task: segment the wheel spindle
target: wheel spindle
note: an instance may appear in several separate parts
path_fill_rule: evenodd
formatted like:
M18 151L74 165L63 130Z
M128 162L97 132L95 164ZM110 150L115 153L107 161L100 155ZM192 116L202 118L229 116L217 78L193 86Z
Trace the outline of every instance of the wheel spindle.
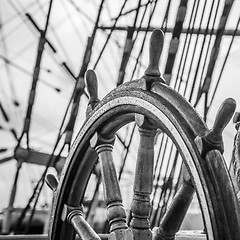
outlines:
M72 207L66 204L65 203L63 210L61 218L62 218L62 221L66 221L72 225L76 232L82 240L88 240L90 239L95 240L99 240L101 239L97 234L87 222L84 218L83 215L83 210L82 206L80 207Z
M134 193L131 210L132 212L132 219L130 225L133 230L134 239L152 239L149 220L151 205L150 200L150 196L152 191L153 183L153 175L154 153L154 137L157 131L155 127L149 123L149 121L142 115L136 114L136 122L139 127L140 139L137 158L136 168L134 182Z
M183 179L182 183L175 196L170 206L162 219L160 223L160 227L158 228L153 229L153 240L174 240L177 232L179 231L184 218L191 203L193 198L194 192L194 187L192 183L189 175L187 172L186 168L184 167L183 175Z
M96 106L99 102L98 93L98 83L96 73L92 70L88 69L90 70L87 70L85 75L86 85L89 95L89 99L88 106L86 112L86 117L87 115L87 118L90 113Z
M91 141L91 146L95 149L98 155L99 160L101 169L101 173L105 200L107 207L108 215L108 219L110 227L110 232L111 236L119 235L115 238L120 239L124 239L127 227L126 220L126 214L122 202L122 198L119 185L115 167L113 161L112 151L113 147L114 140L113 138L107 139L102 137L97 133L92 137Z
M53 174L47 174L46 177L46 179L45 179L48 186L52 191L56 191L59 181L58 180Z
M161 54L163 47L164 40L163 33L160 29L155 29L151 35L149 47L149 64L144 74L145 74L144 78L149 79L156 81L156 80L161 82L165 83L165 81L161 76L161 74L159 70L159 62Z
M207 152L216 149L220 151L222 153L224 152L224 148L223 144L222 133L224 129L229 122L231 118L232 117L236 107L236 103L234 99L229 98L224 101L220 107L216 116L214 124L211 130L208 131L205 136L196 138L195 141L202 156L205 156Z

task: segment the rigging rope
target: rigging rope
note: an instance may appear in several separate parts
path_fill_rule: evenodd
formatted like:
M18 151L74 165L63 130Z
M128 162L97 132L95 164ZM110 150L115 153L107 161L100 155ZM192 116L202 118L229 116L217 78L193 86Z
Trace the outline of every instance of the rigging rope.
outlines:
M52 163L55 151L59 143L63 133L61 133L67 114L72 102L72 107L71 111L70 118L66 126L64 131L66 135L65 137L65 141L58 154L57 159L60 159L60 156L65 147L68 146L68 151L69 151L74 127L78 111L81 96L84 92L84 81L83 76L87 68L89 61L90 61L91 51L96 33L97 28L100 17L102 10L103 4L105 0L102 0L100 5L98 14L93 31L91 38L89 38L88 45L86 49L82 65L80 70L79 75L76 79L77 79L74 90L63 119L59 132L55 146L50 157L48 161L45 169L35 188L31 197L27 205L21 215L18 222L19 227L21 223L26 214L26 213L30 206L30 205L34 200L34 203L26 231L31 223L40 194L43 188L45 177L47 173L48 168ZM57 163L56 159L55 165Z
M209 63L207 70L206 76L205 76L203 84L202 84L198 93L198 97L196 102L195 104L195 106L200 99L203 93L207 94L211 84L212 80L212 76L216 61L216 60L218 56L220 45L224 31L226 23L227 20L234 0L229 0L231 1L225 0L225 3L220 20L217 31L216 36L210 56ZM214 18L214 22L215 21L217 13L217 11ZM207 108L204 109L207 111ZM207 115L207 112L204 114ZM205 101L207 98L206 96Z
M125 0L121 8L117 18L116 18L112 27L111 28L110 33L109 33L105 42L99 55L94 65L93 69L95 70L102 55L106 47L111 36L116 25L118 21L118 19L119 19L126 4L128 0Z
M207 108L209 109L206 111L208 111L211 106L215 96L217 90L222 76L223 71L225 67L227 60L229 56L230 51L236 35L240 22L240 17L239 17L233 34L232 37L231 41L229 45L228 50L226 55L222 66L221 69L219 76L212 95L211 98L210 102Z
M189 52L190 44L192 36L193 27L196 19L197 14L197 10L199 6L199 0L196 5L196 1L194 1L191 13L187 31L185 37L185 39L183 45L182 53L181 55L179 64L176 77L174 82L174 79L170 80L174 83L174 89L177 89L178 93L179 92L181 84L183 80L183 76L184 70L186 65L187 55ZM181 75L180 72L180 68L181 70ZM178 83L178 88L177 86ZM179 78L179 82L178 80ZM186 84L187 86L187 83Z
M133 77L134 75L139 62L143 51L146 39L148 31L149 30L152 18L156 9L156 8L158 1L152 2L154 1L149 0L149 2L152 4L150 5L154 4L153 8L150 14L147 27L145 32L144 35L141 47L137 58L135 64L134 68L132 72L131 78L129 79L133 79Z
M187 6L187 0L181 0L180 3L178 10L175 24L172 35L172 40L171 38L169 49L167 61L164 72L164 76L167 84L169 85L171 80L171 75L175 59L178 49L180 35L182 30L182 26L185 18Z
M26 142L28 150L29 148L29 131L30 127L32 110L35 98L35 93L37 85L39 75L42 56L44 48L45 40L45 38L47 31L49 23L50 15L51 13L53 0L51 0L49 4L49 7L47 16L44 30L42 32L39 40L38 51L37 57L34 69L33 78L32 84L29 97L29 101L25 118L24 123L24 125L22 133L18 140L18 142L16 148L20 146L24 134L26 134ZM17 168L13 186L12 189L10 198L8 207L10 208L14 207L13 206L16 193L17 183L18 178L20 170L22 165L23 159L19 158L18 160L17 158Z

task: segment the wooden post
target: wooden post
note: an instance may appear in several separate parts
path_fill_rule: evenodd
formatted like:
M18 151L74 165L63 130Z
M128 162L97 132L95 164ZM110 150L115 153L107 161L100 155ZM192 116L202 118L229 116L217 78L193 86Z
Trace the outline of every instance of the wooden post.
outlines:
M98 155L101 169L102 180L105 200L107 207L108 215L108 219L110 227L110 239L125 239L125 235L127 227L126 220L126 214L122 202L122 198L119 185L115 167L113 161L112 151L113 147L114 139L110 139L102 138L100 135L96 133L91 140L91 146L94 147Z
M156 133L156 128L150 124L144 116L140 115L136 115L136 122L139 127L140 138L135 175L134 184L134 195L131 209L133 218L130 223L133 233L133 238L135 239L142 240L140 239L148 240L152 239L152 234L150 229L150 225L149 221L151 205L150 202L150 195L152 191L153 183L153 175L154 153L154 137Z

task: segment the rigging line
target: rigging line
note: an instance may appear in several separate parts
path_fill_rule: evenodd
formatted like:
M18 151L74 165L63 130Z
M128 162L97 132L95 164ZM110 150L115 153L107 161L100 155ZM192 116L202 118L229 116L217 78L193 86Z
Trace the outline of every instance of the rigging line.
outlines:
M54 155L58 145L65 130L62 132L63 127L72 101L74 98L75 90L74 90L66 110L60 127L55 145L47 163L45 169L38 182L28 203L22 213L21 218L21 220L19 217L19 226L25 217L26 213L30 207L32 201L33 202L34 200L34 205L32 209L32 210L28 224L30 225L34 214L35 210L39 197L44 185L44 180L47 173L47 171L53 160ZM63 150L66 145L66 143L64 143L61 148L57 156L57 159L59 158ZM55 165L57 161L57 160L56 160Z
M141 52L141 56L140 54L138 61L139 62L137 71L136 76L137 79L140 78L141 71L142 67L142 63L141 65L142 61L143 54Z
M137 58L136 61L134 68L132 72L131 78L129 79L133 79L134 74L138 65L139 60L142 54L145 43L146 38L148 31L149 27L150 29L150 24L156 8L158 1L152 2L154 1L151 1L151 5L154 4L153 8L150 14L147 27L145 32L144 35L144 36L140 50Z
M235 29L230 43L229 46L228 50L223 63L220 74L219 75L217 82L215 86L215 88L211 98L210 104L208 106L208 111L211 106L213 101L218 87L222 76L223 71L225 67L227 60L229 56L230 51L232 47L233 42L235 38L237 30L239 26L240 20L240 16L239 18Z
M21 141L24 134L25 132L28 139L29 135L29 131L30 127L32 110L35 100L36 89L40 72L40 67L42 59L42 55L44 50L44 46L46 41L45 37L48 29L50 16L52 8L52 4L53 0L50 0L47 16L44 30L41 32L39 40L38 51L34 69L33 76L32 84L30 92L29 97L28 105L25 118L24 120L24 124L22 133L19 139L18 145L19 145ZM27 141L27 145L29 148L29 144Z
M141 2L143 0L139 0L138 5L136 11L135 17L133 25L134 29L135 28L137 21L139 13Z
M57 59L54 53L57 51L54 48L52 48L52 46L47 40L48 45L52 51L49 51L50 54L48 55L53 58L52 59L63 72L66 73L66 69L63 67L62 63L58 62L61 61ZM27 26L34 35L35 35L35 34L26 22L30 22L28 21L25 21L26 17L29 20L30 20L33 25L34 23L34 25L38 30L39 32L40 30L33 20L31 21L31 17L29 14L19 14L20 17L24 24L28 25ZM20 12L16 6L14 5L16 4L11 1L13 0L9 0L10 3L14 10L20 13ZM46 50L48 50L47 48ZM54 49L54 51L52 50ZM58 57L59 59L59 56ZM72 78L71 79L72 81Z
M18 102L15 89L13 83L13 78L12 73L10 69L8 64L4 61L6 69L7 74L8 76L9 84L13 97L13 103L15 106L19 106L19 102ZM3 51L6 56L8 56L6 43L3 31L2 25L2 21L1 14L0 15L0 28L1 40L3 48Z
M86 17L87 16L86 13L83 12L72 0L68 0L73 6L74 7L76 11L80 13L80 15L82 15ZM113 38L110 39L115 42L115 44L119 47L117 48L122 48L120 44L117 39ZM95 23L95 21L89 17L86 18L91 22L89 23ZM106 29L102 29L105 34L108 35L107 31Z
M23 73L29 76L32 76L32 73L23 67L17 64L5 57L1 55L0 54L0 58L8 64L12 65L14 67ZM46 81L46 80L39 78L40 82L46 86L56 91L57 92L61 92L61 89L57 87L54 86Z
M160 222L168 206L169 202L171 202L173 195L173 190L176 184L174 184L174 180L175 178L180 176L180 173L177 173L178 174L176 177L176 173L177 159L179 158L175 157L173 161L173 166L172 164L170 172L169 174L164 181L162 185L162 189L160 199L158 200L159 202L159 207L156 209L157 215L154 222L151 222L151 225L155 226L160 224ZM175 152L176 154L178 153L176 152ZM172 154L171 152L170 154Z
M132 40L132 44L131 48L132 50L138 37L140 32L140 27L141 27L146 14L147 9L149 5L149 4L153 2L153 0L148 0L147 4L145 4L144 13L143 11L142 17L140 21L140 22L139 26L141 26L137 28L136 35L133 41ZM129 55L129 58L136 60L138 63L139 61L139 66L138 71L139 69L140 71L140 67L143 67L143 65L140 59L141 58L135 58L131 55ZM136 68L132 74L132 77L130 79L134 78L133 77L134 72L135 74ZM137 74L139 74L139 71L138 72Z
M107 62L106 61L105 57L103 55L101 62L102 65L106 71L103 72L105 73L99 72L97 72L97 74L100 80L101 79L106 79L106 75L104 74L108 74L109 78L111 81L111 83L113 79L115 79L114 73L115 75L114 68L110 67L109 66ZM107 83L105 82L107 81L102 81L101 84L102 89L107 90L109 88L109 84ZM94 47L97 49L96 44ZM108 93L105 90L106 94Z
M25 234L29 232L30 226L32 222L33 217L35 212L36 207L40 194L35 194L37 195L34 203L32 209L32 211L25 227L24 232ZM43 180L41 186L45 183L44 182ZM39 191L41 189L40 187Z
M189 98L189 102L192 102L192 99L196 84L197 79L198 71L202 57L204 46L205 41L207 36L208 28L209 21L207 24L207 28L206 28L204 36L203 41L201 48L200 53L198 60L197 66L195 72L193 79L192 84L191 90ZM204 13L206 8L207 0L205 0L203 8L202 15L200 21L200 27L198 28L197 41L195 43L194 49L196 49L199 37L199 35L201 28L204 16ZM214 1L212 3L211 9L212 11ZM191 62L192 60L193 62L194 56L193 54ZM190 77L190 73L189 71L188 78ZM210 22L210 17L208 17L208 18Z
M137 58L136 59L135 65L130 79L133 79L133 77L136 71L138 65L139 63L138 72L137 74L141 73L140 72L141 62L142 54L146 38L148 30L148 29L150 26L151 19L153 15L156 8L156 4L157 2L158 1L154 2L155 3L154 8L153 8L148 21L148 25L146 29L142 43L140 50L140 51ZM147 9L150 3L152 6L153 2L153 0L149 0L148 3L145 8L142 17L140 24L140 26L142 25ZM136 37L135 37L134 42L134 44L136 40L140 31L139 32L139 28L138 28Z
M43 173L35 186L35 187L31 196L27 204L23 210L22 211L19 217L16 221L15 229L18 229L26 215L27 212L31 206L32 201L33 202L36 195L43 179L44 179L48 169L48 166L46 166L46 167ZM46 165L51 165L54 154L59 143L61 139L62 135L61 133L63 125L64 124L68 109L67 107L67 109L63 118L61 125L59 129L57 138L51 154L47 163L48 164ZM69 101L69 103L68 107L71 107L70 106L71 101Z
M212 1L210 12L208 18L207 24L205 30L204 36L203 37L203 41L201 47L200 54L198 60L197 65L194 76L193 81L194 85L196 84L197 76L200 74L198 74L200 66L200 64L202 60L202 56L204 51L203 51L205 46L205 42L207 37L207 33L209 32L209 25L211 18L214 5L215 1ZM201 22L199 30L200 31L203 18L205 14L206 4L204 6L204 7L201 18ZM190 99L192 99L193 93L193 88L190 94ZM194 106L195 108L198 102L196 99L195 102ZM201 84L200 82L199 89L200 91ZM207 2L207 0L205 0L206 2ZM207 52L206 53L207 55ZM200 80L201 82L201 79Z
M74 24L75 28L75 31L77 35L81 42L83 42L81 35L80 33L79 35L79 32L77 28L74 23L73 21L72 24ZM103 33L107 34L106 30L104 30ZM115 42L118 47L119 47L119 43L117 43ZM98 46L93 46L97 49L98 49ZM84 27L88 25L86 24L84 24ZM113 54L110 55L113 57ZM80 13L79 17L81 15ZM70 18L69 18L70 20L72 19ZM118 40L113 40L116 41ZM107 72L109 72L108 70Z
M15 14L4 22L3 21L3 25L7 25L8 24L14 20L16 20L19 16L19 14L17 13ZM35 1L31 2L25 7L29 9L30 8L33 6L35 6L35 2L33 2Z
M186 68L186 62L188 58L189 54L189 50L191 45L193 35L192 34L193 31L192 30L194 26L196 19L197 15L197 11L199 6L200 1L199 0L196 6L196 1L195 1L193 6L193 10L191 12L190 22L188 27L187 32L185 36L185 40L184 44L181 58L179 66L178 72L180 72L180 67L182 67L181 70L181 74L177 74L175 86L176 86L177 82L177 78L179 78L179 82L178 85L177 90L179 93L183 80L183 75ZM185 82L185 87L183 95L184 97L186 93L186 86L188 85L188 81L186 79ZM192 62L191 62L189 67L189 71L191 70ZM189 26L192 25L192 27ZM185 52L185 56L184 54ZM183 59L184 57L184 61Z
M6 111L0 101L0 110L2 113L3 117L8 124L10 121L10 119ZM17 136L16 129L15 129L12 127L11 127L8 129L9 131L13 136L15 140L18 140Z
M163 143L160 148L159 152L162 152L158 154L159 159L161 155L161 162L158 171L157 180L154 191L154 195L155 195L152 201L154 204L154 200L156 196L158 189L158 188L160 185L161 179L162 181L161 174L163 166L164 158L164 154L166 151L168 144L169 139L167 135L165 133L163 137L164 138ZM157 208L152 210L151 218L150 221L154 223L156 220L157 215L158 211L158 209L160 206L160 201L157 201ZM156 176L156 173L155 174ZM164 182L164 179L163 180ZM163 187L163 184L162 185ZM161 192L162 194L162 191Z
M44 45L46 41L45 38L47 31L49 23L50 15L51 13L53 0L50 0L48 12L44 30L41 33L41 35L39 41L38 52L34 69L33 78L32 84L29 96L29 101L26 113L26 116L24 120L24 124L22 133L19 138L18 141L16 148L19 146L24 135L24 132L26 135L26 142L28 150L29 148L29 132L31 120L32 108L34 103L35 97L35 92L38 80L40 70L39 68L41 63L42 55L44 49ZM14 183L11 193L11 197L9 203L9 207L13 207L16 191L16 187ZM15 180L17 180L22 164L18 158L17 162L18 161L17 171L15 176Z
M9 85L11 93L12 93L12 97L11 98L12 102L15 106L19 106L19 103L17 99L15 89L13 85L13 78L12 73L10 69L8 64L7 64L5 60L4 63L8 80ZM8 53L7 48L3 31L3 27L1 15L0 13L0 29L1 39L3 48L3 52L7 57ZM15 112L14 109L13 112Z
M83 95L84 89L84 82L79 78L77 82L76 81L76 86L73 93L73 99L70 116L67 124L64 131L66 135L64 145L68 145L70 148L73 132L75 124L79 109L80 100L82 95Z
M206 52L204 62L202 69L200 80L200 83L198 95L199 99L201 96L201 92L202 90L201 91L202 83L203 79L204 69L206 69L206 65L209 54L206 54L210 51L209 50L213 37L213 33L212 35L214 27L217 15L220 2L220 0L218 0L218 2L215 13L213 22L211 30L211 34L210 34L208 43ZM210 59L209 58L209 63L208 68L211 63ZM211 54L210 57L211 59Z
M196 53L196 51L199 39L199 34L201 29L204 13L206 7L207 1L208 0L205 0L203 8L201 17L198 30L197 35L195 42L193 53ZM192 82L192 84L189 98L189 102L191 102L193 95L193 94L195 87L196 81L196 77L195 77ZM188 72L187 78L187 82L189 82L190 75L190 71L192 67L193 61L194 63L194 59L196 56L196 54L192 54L191 62L189 71ZM195 74L197 72L196 70Z
M84 41L81 34L80 35L79 30L76 25L72 18L73 18L73 14L69 14L71 13L67 10L66 4L65 7L63 5L64 1L61 1L61 3L65 12L66 12L67 19L69 20L72 25L73 28L75 32L77 37L82 44L84 44ZM84 24L84 26L87 26L87 24Z
M10 88L11 93L10 102L11 100L10 107L8 104L8 109L10 113L10 114L15 121L11 123L13 124L11 125L19 126L20 124L20 118L21 118L19 114L15 111L16 107L19 107L19 102L17 99L15 89L13 83L13 78L12 73L10 69L9 64L5 63L7 62L5 61L4 60L5 66L7 77L8 78L7 81ZM7 54L7 50L6 48L4 39L2 39L2 43L5 54L6 56ZM16 135L16 130L14 127L10 128L14 131L11 132L14 133L14 138ZM11 105L13 104L14 106ZM15 122L15 125L14 123Z
M112 20L110 7L109 4L108 0L106 3L106 10L110 19Z
M143 12L142 17L140 21L139 27L137 28L136 35L134 39L132 45L132 49L133 47L134 46L137 39L139 35L141 26L142 26L144 19L146 15L146 13L150 3L152 4L153 2L153 0L148 0L148 1L145 5L144 11ZM134 59L137 60L137 59L138 58Z
M141 0L139 0L138 4L138 8L136 12L134 21L132 26L130 27L128 27L127 36L125 41L125 45L123 51L122 59L118 75L117 86L118 86L123 83L126 69L127 65L129 61L129 58L133 48L135 41L134 41L132 40L136 25L137 20L139 13L140 6L141 4ZM137 36L136 36L135 40L136 40ZM138 31L137 34L138 35Z
M221 15L217 31L215 40L210 54L209 63L207 70L206 75L203 81L204 81L199 92L199 97L197 98L201 98L201 94L205 92L208 92L212 81L212 76L215 65L218 55L222 38L225 28L227 20L229 16L230 11L232 7L234 0L229 1L225 0L225 3L223 8L222 15ZM214 21L213 26L215 25L215 21L217 14L217 10L216 12Z
M126 4L126 2L129 0L124 0L124 2L121 8L117 18L115 20L113 26L112 26L109 34L108 35L104 45L102 48L102 49L94 65L93 69L96 69L98 63L106 47L111 36L116 25L118 21L118 19L119 19Z
M17 58L21 55L31 47L35 44L35 40L29 43L26 43L28 44L20 49L20 50L13 53L13 51L11 48L12 52L12 56L10 57L8 55L7 57L5 56L6 59L10 59L11 58L11 62L12 61ZM25 61L29 63L33 61L28 58L24 57L21 56L21 60L24 60ZM0 68L1 69L5 66L3 65L1 65ZM5 60L4 58L3 60ZM24 61L20 61L22 62Z
M153 178L156 182L154 186L154 188L152 194L153 195L152 200L152 206L153 208L153 203L155 199L158 188L158 186L160 179L160 174L157 174L157 169L159 168L160 170L161 166L161 162L159 166L160 158L161 150L166 137L165 133L164 135L163 133L161 137L160 145L157 157L156 158L156 162L155 167L153 172L154 174ZM150 210L153 211L153 209Z
M95 23L92 33L91 37L88 38L87 44L84 55L84 58L77 78L82 78L82 81L84 76L84 75L86 71L91 58L93 45L96 36L96 32L98 28L98 26L100 19L101 14L103 9L103 5L105 1L106 0L102 0L100 5L99 8L97 17ZM126 1L128 0L124 0Z
M0 101L0 109L4 118L6 122L9 122L9 117L7 113L1 103Z
M69 0L72 5L74 5L76 11L80 13L78 16L82 16L81 11L78 11L79 9L75 3L73 1ZM119 48L121 48L119 43L118 40L114 39L115 40L112 39L118 47ZM105 30L103 30L103 33L107 35L107 31ZM86 29L87 24L83 24L86 30L87 29L88 31L87 27ZM96 22L93 20L90 22L95 24ZM78 34L81 39L82 39L81 36L81 34ZM99 49L95 46L93 46L97 48L95 49ZM78 33L78 32L79 31L75 32ZM80 20L83 21L85 20Z
M91 55L91 51L95 37L98 23L99 21L103 6L105 0L102 0L102 1L99 7L99 10L95 24L92 34L91 38L88 39L88 43L86 48L82 65L78 76L76 79L78 81L76 81L74 89L72 98L73 102L71 111L70 118L64 132L66 132L65 144L69 145L70 147L74 127L79 107L80 99L82 95L84 92L85 83L84 82L84 78L83 78L90 60Z
M34 35L35 35L32 30L29 26L30 25L27 25L25 19L28 17L24 14L21 14L17 7L16 8L15 3L12 2L12 0L9 1L10 4L16 12L19 12L19 15L24 24L26 24L30 30ZM66 74L66 70L63 66L62 68L62 64L58 62L58 61L52 51L50 51L51 55L50 55L54 61L60 68L62 71L63 69Z
M159 145L158 153L157 154L156 161L153 172L154 176L153 174L153 179L157 178L156 177L156 172L159 166L160 156L160 152L162 151L160 151L162 147L161 147L163 143L163 139L164 140L166 135L161 132L160 131L159 135L156 137L159 138L161 138ZM156 138L156 142L155 144L157 143L157 139ZM158 137L160 134L162 136Z
M28 233L30 226L32 222L33 216L34 216L37 204L45 182L45 178L47 173L47 171L51 164L52 160L53 156L52 154L49 160L51 159L51 161L48 161L47 165L40 179L41 182L40 183L38 189L38 191L36 191L35 199L33 199L34 202L30 216L26 225L25 232L26 233ZM57 155L55 164L57 163L60 157L62 152L64 149L66 145L68 145L70 149L70 145L67 144L69 143L64 143L59 152ZM68 151L70 150L69 148Z
M169 173L167 177L167 172L169 168L170 162L170 160L168 160L165 173L163 180L163 183L161 189L161 193L158 202L158 207L156 211L156 216L154 224L155 222L159 223L160 217L161 219L161 213L163 207L164 209L164 199L166 195L167 191L170 188L169 183L171 186L171 181L169 177L170 175ZM174 146L172 142L170 151L169 156L171 158L172 151ZM172 170L171 168L170 172L170 174ZM163 160L164 162L164 159Z
M13 230L14 233L16 230L17 229L20 227L22 222L25 217L26 213L31 206L30 205L30 204L34 198L35 196L36 195L32 195L30 198L29 202L28 203L21 213L19 217L16 221L16 224ZM37 183L33 191L35 193L37 190L39 186L40 182L37 182Z
M72 0L67 0L70 2L77 12L78 12L83 16L91 23L95 23L95 20L90 17L89 16L88 14L84 12L81 8L77 6L75 2Z
M122 17L131 13L137 10L138 7L134 8L133 8L121 14L121 18ZM140 8L145 7L149 4L149 0L147 3L144 3L140 5ZM111 21L115 20L117 18L115 17L110 19L112 20ZM157 0L152 0L152 2L159 1Z
M126 160L128 156L130 146L133 140L134 133L136 128L136 124L135 123L131 133L129 141L127 145L125 154L122 160L122 164L119 172L118 181L120 181L122 176L123 172L126 162Z
M165 77L166 83L168 85L169 85L171 81L172 71L174 64L176 56L178 49L179 43L179 39L182 31L182 27L186 14L187 10L187 6L188 0L181 0L179 6L177 13L177 15L174 28L173 31L172 36L169 47L167 60L166 63L164 72L163 76Z
M160 202L163 196L163 207L166 202L167 198L167 189L162 189L162 190L159 202ZM158 219L156 219L158 214L155 214L159 211L155 211L154 217L153 220L155 221ZM172 145L171 147L171 151L170 156L172 155L173 149L173 144L170 145ZM163 154L165 159L166 156L166 149L165 149ZM194 10L191 15L190 22L192 21L193 14ZM196 6L195 3L193 8L196 9L198 9L194 7ZM168 184L170 180L168 178L167 183ZM156 195L156 188L155 190L155 197ZM196 17L196 13L197 13L195 10L195 15ZM185 41L184 48L186 45L185 46L186 42ZM173 170L173 166L171 171L172 172ZM187 35L186 38L185 40L187 40ZM171 196L169 195L168 195L169 198ZM163 19L163 23L164 25L164 21ZM193 19L193 23L194 25L194 21ZM166 144L166 146L168 145L170 144ZM160 175L159 173L159 177L160 179ZM170 2L169 5L167 6L170 6ZM181 65L180 63L179 68ZM170 166L166 167L169 168L169 167ZM190 44L190 39L189 42Z
M90 59L91 54L91 50L94 40L96 34L97 26L99 21L103 6L105 0L102 0L100 6L99 5L99 10L93 31L92 35L88 42L88 45L85 52L83 63L80 70L78 78L78 82L77 80L75 86L73 93L70 100L73 100L73 107L71 112L74 113L76 112L76 107L78 106L77 102L79 102L82 94L78 94L80 90L81 91L84 92L84 82L83 77ZM45 177L47 173L47 171L53 160L53 157L61 137L60 136L57 140L52 153L46 165L46 167L37 185L37 187L24 210L23 215L21 222L25 216L27 209L28 211L27 206L29 208L31 201L34 201L35 195L37 196L36 201L38 200L40 194L43 187ZM71 132L72 133L76 118L77 115L75 115L71 114L69 121L64 131L65 132L66 130L66 137L69 142L66 141L66 138L64 144L59 154L61 154L61 152L66 145L67 143L70 147L70 143L72 136ZM66 116L71 104L70 105L71 101L69 101L69 104L66 112L65 113L64 117ZM63 123L65 122L65 118L64 118L61 126L59 132L62 131ZM68 131L70 134L70 136L68 136Z
M207 112L208 114L207 109L208 105L207 107L208 99L208 92L205 92L204 107L204 114L203 112L204 116L204 121L207 122Z
M55 27L50 24L49 23L49 28L51 31L51 32L54 36L59 46L66 58L72 67L73 65L74 67L74 65L69 55L61 41L61 40L58 35L56 31ZM41 6L40 1L37 1L37 3L42 13L45 15L45 12L42 5ZM66 8L64 8L65 10L66 12ZM62 0L61 3L63 3ZM69 19L69 18L70 17L66 18Z
M21 28L22 24L21 22L17 22L17 25L15 26L7 32L5 33L5 37L9 37L12 33L16 33L14 32L19 29L20 26ZM22 14L17 8L14 4L13 6L11 1L8 1L8 2L14 10L16 13L16 17L18 17L22 18ZM32 11L32 13L33 15L38 12L38 9L34 10L36 11ZM25 19L22 19L22 20L25 24L27 21L26 17ZM46 2L41 4L45 5L49 2L45 0L45 1ZM35 6L35 1L33 1L33 2ZM28 8L27 6L26 8ZM4 26L5 28L5 25Z
M101 180L101 173L97 174L96 175L96 183L92 199L91 200L86 213L85 216L85 218L88 223L92 220L90 220L91 214L91 213L95 212L94 210L96 209L97 205L98 204L96 204L99 199L99 188L102 181Z
M161 29L163 29L165 34L166 30L168 23L169 13L171 4L171 0L168 0L168 4L165 12L165 14L162 22ZM165 24L165 28L164 26Z
M187 57L187 53L188 55L191 40L192 36L192 31L190 31L194 25L196 19L198 6L200 1L199 0L196 5L196 2L197 1L194 1L193 6L191 12L190 18L187 31L184 42L181 56L179 65L178 66L177 75L175 79L174 88L175 89L179 92L182 81L182 79L186 63ZM180 68L181 70L181 74L179 74L180 72ZM172 79L172 82L174 82L174 79ZM177 88L177 84L178 82L178 86ZM179 82L178 80L179 78Z
M174 177L176 177L176 168L179 152L180 151L176 151L174 156L173 159L172 167L167 180L167 188L165 192L164 193L163 203L162 206L163 206L160 211L160 215L159 222L160 225L160 221L165 213L168 206L167 203L169 203L171 201L171 197L173 190L174 187L173 182ZM170 157L171 157L173 153L173 149L171 149ZM180 175L179 173L178 178ZM167 191L168 190L170 191Z

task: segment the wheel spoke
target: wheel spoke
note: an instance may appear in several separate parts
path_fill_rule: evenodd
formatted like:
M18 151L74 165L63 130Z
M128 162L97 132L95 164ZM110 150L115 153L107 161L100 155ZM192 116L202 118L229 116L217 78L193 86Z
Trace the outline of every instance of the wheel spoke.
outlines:
M110 232L116 232L116 234L120 234L124 233L127 228L126 221L126 214L122 202L122 198L121 194L118 180L115 167L113 161L112 151L113 147L114 139L105 139L101 137L96 133L91 140L91 146L94 147L98 155L101 169L102 180L105 200L107 207L108 213L108 217L110 228Z
M213 128L209 131L203 121L185 99L168 86L164 85L158 67L163 41L163 36L160 30L154 30L150 42L150 61L144 75L141 79L124 84L111 92L100 103L97 94L97 79L94 71L87 71L86 80L90 100L88 105L87 118L74 143L59 183L54 177L47 177L48 184L54 192L53 212L49 236L51 240L57 240L74 239L75 235L74 229L83 240L100 238L83 218L82 209L79 204L83 202L86 185L89 181L90 175L98 157L100 164L104 195L106 202L110 227L109 240L170 240L174 239L181 240L226 239L239 240L240 222L239 207L229 175L222 156L223 148L221 134L235 108L234 100L227 100L217 116ZM179 152L190 174L191 178L185 173L180 187L169 208L164 215L158 228L151 231L149 220L151 206L150 199L153 183L154 147L154 137L158 127L169 136ZM114 135L123 126L133 121L134 114L139 129L140 137L134 183L134 195L131 208L132 216L129 229L126 223L126 215L122 202L122 198L113 159L112 151L114 140ZM198 232L183 232L179 230L193 197L194 188L197 194L202 213L202 217L206 233Z
M134 195L131 209L133 218L130 223L131 228L132 227L135 240L136 239L151 239L151 235L149 219L151 206L150 201L150 195L152 191L153 183L153 174L154 152L154 137L156 133L156 127L153 127L144 116L140 115L136 115L136 121L139 127L140 138L135 175L134 184Z
M80 238L80 239L85 240L91 239L94 240L99 240L101 239L97 234L87 222L83 217L83 207L72 207L66 204L65 204L63 210L62 215L61 217L63 222L67 222L71 224Z
M70 222L81 239L86 239L100 240L100 238L96 233L86 221L81 214L77 210L71 212L68 217Z
M176 234L179 230L180 228L187 211L192 201L193 196L194 192L194 188L191 182L191 180L188 174L184 168L183 180L182 183L173 200L171 204L160 223L160 225L156 232L154 239L154 240L158 240L163 239L168 240L175 239Z

